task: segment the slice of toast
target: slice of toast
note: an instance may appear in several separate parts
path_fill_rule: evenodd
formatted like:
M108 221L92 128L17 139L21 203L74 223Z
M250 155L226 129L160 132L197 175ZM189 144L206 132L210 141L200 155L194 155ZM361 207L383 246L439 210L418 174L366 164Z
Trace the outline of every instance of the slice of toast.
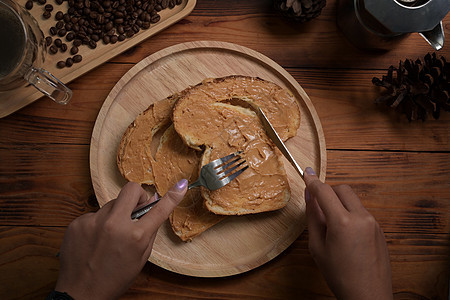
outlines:
M153 159L151 146L153 138L158 131L171 124L171 120L170 116L172 112L173 107L179 96L175 95L157 102L149 106L145 111L138 115L134 121L130 124L124 133L118 148L117 161L118 168L123 177L129 181L150 185L154 184L154 180L152 163Z
M208 116L210 104L218 102L231 102L235 99L255 105L260 106L283 141L295 136L300 123L300 115L299 104L291 92L271 82L255 77L236 75L220 78L208 79L186 91L176 104L173 113L172 118L177 132L187 145L195 149L200 150L202 145L208 145L214 142L215 136L211 134L211 127L217 127L224 121L222 117L217 120L210 120ZM209 122L199 122L203 119L209 119ZM209 139L205 139L206 135L210 135Z
M290 198L290 188L282 160L282 155L273 143L267 136L264 130L260 125L257 115L252 111L248 109L223 103L215 103L211 105L215 110L217 115L227 115L227 125L221 130L220 138L206 148L202 157L202 165L236 151L243 151L242 155L247 161L248 169L227 185L217 190L211 191L202 187L202 195L207 209L215 214L224 215L235 215L252 214L280 209L286 205Z
M152 164L156 188L161 195L164 195L175 183L184 178L193 183L198 178L201 153L185 145L172 126L169 126L161 137L159 146L155 155L155 160ZM173 230L183 241L189 241L225 218L224 216L215 215L204 208L200 189L196 188L187 192L185 197L179 205L174 209L169 218L170 223Z
M230 76L226 77L207 80L198 85L191 88L181 97L175 106L172 117L175 129L187 145L195 149L207 148L202 158L202 164L237 151L243 151L250 168L227 186L215 191L202 190L206 208L212 212L223 215L237 215L262 212L279 209L286 205L290 197L290 190L280 153L267 136L256 114L250 109L240 106L230 105L236 100L258 105L266 114L283 140L296 135L300 122L300 115L298 103L290 92L273 83L257 78L242 76Z
M124 133L118 150L117 163L120 173L129 181L137 182L142 184L155 185L156 189L160 195L164 195L175 183L184 178L188 179L190 182L197 179L201 154L191 148L187 147L173 129L170 117L173 107L179 96L174 95L153 104L138 116ZM200 189L189 190L184 199L174 210L169 219L174 233L184 241L188 241L222 220L224 216L218 216L210 212L204 207ZM159 140L158 145L153 158L151 146L158 132L168 126Z

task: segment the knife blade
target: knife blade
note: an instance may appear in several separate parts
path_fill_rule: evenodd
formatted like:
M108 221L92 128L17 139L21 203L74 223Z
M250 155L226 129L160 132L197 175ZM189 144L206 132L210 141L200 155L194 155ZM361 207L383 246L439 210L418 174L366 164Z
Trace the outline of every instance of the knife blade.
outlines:
M299 166L277 133L273 127L265 114L261 109L260 107L257 107L256 110L258 116L268 136L274 143L294 168L302 178L304 177L302 168Z

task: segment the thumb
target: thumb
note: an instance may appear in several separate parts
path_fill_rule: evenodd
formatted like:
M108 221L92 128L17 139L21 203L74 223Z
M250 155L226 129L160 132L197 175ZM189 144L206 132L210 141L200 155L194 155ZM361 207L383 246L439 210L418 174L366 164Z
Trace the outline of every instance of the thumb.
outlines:
M144 216L139 220L139 223L143 223L144 226L152 231L156 231L163 222L168 218L170 214L173 210L182 200L187 191L188 183L187 179L182 179L171 188L151 210Z

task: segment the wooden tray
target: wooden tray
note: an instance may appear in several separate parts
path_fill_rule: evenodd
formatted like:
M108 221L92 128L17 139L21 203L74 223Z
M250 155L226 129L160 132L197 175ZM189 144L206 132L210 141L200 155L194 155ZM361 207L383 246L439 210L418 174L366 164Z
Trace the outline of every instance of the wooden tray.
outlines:
M90 155L90 165L93 184L100 207L111 199L116 198L121 188L125 183L116 166L116 153L123 133L136 116L152 103L200 82L209 77L220 77L235 74L257 76L275 83L292 91L298 100L301 107L301 123L297 136L287 142L288 147L300 165L313 167L324 181L326 170L326 152L324 136L320 122L312 103L300 85L284 69L268 58L259 53L244 47L228 43L203 41L179 44L162 50L144 59L123 76L111 91L99 113L92 135ZM160 228L155 242L150 261L168 270L187 275L205 277L216 277L232 275L247 271L266 263L286 249L303 231L305 223L304 183L291 166L285 161L286 168L292 192L291 200L286 207L278 211L253 215L229 217L188 243L182 242L172 231L168 221Z
M98 42L95 50L91 49L85 45L81 46L79 52L83 57L83 61L69 68L60 69L56 67L56 63L61 60L66 60L70 55L71 42L66 42L65 38L60 38L68 45L69 49L64 53L59 52L53 56L47 53L44 68L66 84L107 61L175 23L190 14L196 4L196 0L183 0L182 4L172 9L165 9L160 12L161 20L146 30L142 30L134 36L116 44L112 44L104 45L103 42ZM28 86L8 92L0 92L0 118L4 117L33 102L44 96L32 86ZM58 10L66 12L69 6L66 1L61 5L57 5L54 0L47 0L47 4L52 4L54 8L51 19L44 19L42 16L44 6L34 2L34 7L30 12L38 22L45 36L49 36L49 29L56 24L54 16ZM27 0L17 0L24 7Z

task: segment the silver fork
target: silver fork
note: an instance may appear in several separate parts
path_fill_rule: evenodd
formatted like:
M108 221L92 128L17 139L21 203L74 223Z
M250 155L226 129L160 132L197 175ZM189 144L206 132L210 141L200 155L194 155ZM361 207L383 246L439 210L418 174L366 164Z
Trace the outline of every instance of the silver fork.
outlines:
M188 186L188 189L203 186L211 190L215 190L225 186L245 171L248 167L248 165L243 165L247 162L241 155L243 151L239 151L215 160L205 165L201 169L198 180ZM152 202L133 212L131 216L132 219L138 219L147 213L161 199L157 192L155 194L155 200Z

